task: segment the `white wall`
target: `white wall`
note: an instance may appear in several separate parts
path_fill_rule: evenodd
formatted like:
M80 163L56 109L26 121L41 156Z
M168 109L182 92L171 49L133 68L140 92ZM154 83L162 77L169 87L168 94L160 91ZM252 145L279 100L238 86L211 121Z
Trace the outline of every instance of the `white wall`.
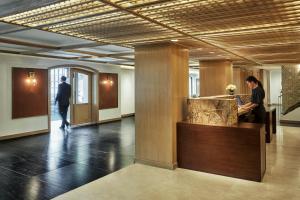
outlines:
M281 70L271 70L270 73L270 103L273 104L277 104L278 102L278 97L280 94L282 86L281 85L282 80L281 77Z
M7 62L3 62L1 55L0 57L1 60L0 65L0 92L1 96L0 103L0 136L9 135L16 133L30 132L33 131L47 129L48 123L48 117L46 116L32 117L20 119L16 119L12 120L12 97L11 92L12 90L11 67L8 67L9 64Z
M121 89L120 91L121 85L121 71L120 67L113 67L109 68L103 68L102 67L101 72L108 73L117 73L118 75L118 108L113 108L109 109L99 110L99 121L103 121L113 119L121 118Z
M122 115L131 114L135 113L135 83L134 70L132 69L122 69L121 78L121 113Z
M118 73L119 81L119 104L118 108L114 109L108 109L99 111L99 119L102 120L112 119L121 117L121 68L118 66L102 64L88 62L78 61L74 61L46 58L39 58L30 56L16 55L4 54L0 54L0 92L1 96L0 103L0 136L12 135L13 134L28 132L41 130L48 129L48 116L42 116L19 119L12 120L12 99L11 86L12 81L11 79L12 75L11 73L12 67L40 68L46 68L59 65L75 64L80 65L87 66L96 69L100 72Z
M201 70L197 69L189 69L189 95L190 97L195 96L193 95L199 96L200 92L200 86L199 71ZM197 78L199 81L199 88L197 88Z
M263 84L262 82L265 92L265 97L264 102L266 105L270 104L270 90L269 92L270 88L269 90L270 83L269 85L270 79L270 73L269 71L264 69L263 72Z
M280 119L283 120L294 121L298 121L299 123L300 119L300 108L298 108L289 113L283 116L282 115Z

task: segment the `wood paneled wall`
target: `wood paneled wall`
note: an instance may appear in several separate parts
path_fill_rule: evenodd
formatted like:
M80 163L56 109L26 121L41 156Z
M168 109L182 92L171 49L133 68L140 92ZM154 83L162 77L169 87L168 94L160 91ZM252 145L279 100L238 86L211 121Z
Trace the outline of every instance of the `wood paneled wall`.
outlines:
M99 73L99 109L103 109L116 108L118 107L118 74L110 73Z
M222 95L226 94L226 87L228 84L232 84L233 76L232 62L227 60L221 61L200 61L200 96L209 96Z
M251 91L248 87L245 81L248 76L254 76L263 83L264 83L263 78L263 70L261 69L247 69L236 67L234 68L233 69L233 85L234 83L237 87L236 94L250 94L251 92Z
M35 116L48 115L48 69L20 68L12 68L12 119L18 118L22 118ZM37 81L36 85L31 84L26 81L28 77L29 72L35 72L35 77Z
M250 94L251 92L247 85L245 81L248 76L252 75L251 71L240 68L233 68L233 82L237 87L236 95L237 94Z
M237 86L236 92L234 93L238 94L242 94L243 89L242 86L243 88L243 83L244 81L242 76L241 75L241 69L239 68L233 68L233 84Z
M177 162L176 147L176 122L183 120L185 116L186 102L188 95L188 50L172 44L155 45L141 46L135 48L135 75L136 79L135 90L135 103L136 147L136 161L152 165L168 168L174 168Z

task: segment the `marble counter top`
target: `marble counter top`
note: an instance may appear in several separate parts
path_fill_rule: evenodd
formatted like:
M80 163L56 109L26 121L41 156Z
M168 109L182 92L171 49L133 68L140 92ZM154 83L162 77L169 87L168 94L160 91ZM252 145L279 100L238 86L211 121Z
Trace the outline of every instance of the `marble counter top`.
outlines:
M187 121L191 123L207 125L220 125L231 126L238 123L238 116L247 111L240 109L239 111L236 99L236 95L219 95L217 96L211 96L205 97L191 98L187 100L187 104L188 112ZM246 103L250 101L250 95L246 94L238 94L243 102Z

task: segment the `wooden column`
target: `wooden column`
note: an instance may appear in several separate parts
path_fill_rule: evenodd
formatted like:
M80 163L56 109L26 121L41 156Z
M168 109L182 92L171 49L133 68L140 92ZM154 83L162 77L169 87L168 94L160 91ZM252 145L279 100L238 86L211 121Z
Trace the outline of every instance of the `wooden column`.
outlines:
M172 44L154 45L140 46L135 48L135 99L136 153L135 152L136 162L172 169L177 165L176 144L176 122L180 121L184 118L186 101L188 94L188 50Z
M234 67L236 68L233 68L233 85L234 83L237 87L236 94L251 94L251 91L246 84L246 79L248 76L253 74L253 71L251 70L247 70L243 68L238 67Z
M265 96L264 103L267 105L271 104L270 103L270 71L268 70L264 70L263 73L264 78L263 80L263 84L265 92Z
M233 69L233 84L237 86L237 88L235 92L237 94L242 94L243 89L245 84L244 82L245 82L243 79L241 71L241 68L236 68L238 67L234 68Z
M222 60L220 61L200 61L200 96L207 96L222 95L226 94L226 86L233 83L233 73L232 62L227 60Z

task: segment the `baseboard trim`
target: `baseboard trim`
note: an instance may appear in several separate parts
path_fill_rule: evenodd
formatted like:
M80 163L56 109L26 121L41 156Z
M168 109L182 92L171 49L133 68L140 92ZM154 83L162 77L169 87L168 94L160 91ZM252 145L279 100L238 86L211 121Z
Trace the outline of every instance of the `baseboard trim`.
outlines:
M161 168L173 170L177 168L177 163L165 163L149 160L139 159L135 158L134 163L145 164L143 165L148 165Z
M273 106L281 106L283 104L273 103L272 104L268 104L268 105Z
M131 114L126 114L120 116L123 118L135 116L135 113L129 113Z
M285 126L300 127L300 121L286 120L280 120L280 125Z
M88 126L96 125L99 123L95 122L90 122L92 123L88 123L76 125L71 125L71 128L76 128Z
M0 136L0 141L14 139L18 138L31 136L33 135L44 134L49 133L49 129L45 129L41 130L35 131L20 133L11 135L4 136Z
M119 117L117 118L115 118L106 120L102 120L97 123L99 124L109 123L112 122L119 121L123 118Z

